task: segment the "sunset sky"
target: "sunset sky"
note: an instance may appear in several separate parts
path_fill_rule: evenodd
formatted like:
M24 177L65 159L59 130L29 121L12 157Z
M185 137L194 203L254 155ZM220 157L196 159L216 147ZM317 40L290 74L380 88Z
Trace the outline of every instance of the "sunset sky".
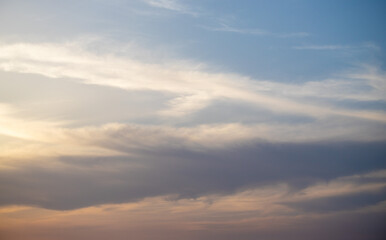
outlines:
M310 240L382 240L386 235L386 1L378 0L81 0L0 0L0 240L105 240Z

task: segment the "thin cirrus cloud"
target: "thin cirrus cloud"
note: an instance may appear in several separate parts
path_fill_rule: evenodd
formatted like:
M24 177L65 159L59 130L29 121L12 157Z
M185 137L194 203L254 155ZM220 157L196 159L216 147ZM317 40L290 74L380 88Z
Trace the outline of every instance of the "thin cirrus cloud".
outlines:
M332 105L316 103L312 104L307 104L290 97L288 93L291 88L297 88L290 85L282 84L280 89L274 89L270 83L250 79L244 76L232 74L212 73L196 69L191 69L187 66L178 65L150 64L127 58L120 58L112 56L99 56L83 50L79 47L74 48L68 45L46 44L37 44L20 43L20 44L1 45L0 66L3 70L24 73L34 73L56 78L64 77L78 79L83 83L100 85L124 89L129 91L144 90L163 92L175 94L177 98L169 102L170 110L162 111L162 114L181 116L196 111L206 106L211 100L224 98L251 103L274 112L285 113L293 113L318 118L333 115L376 120L382 122L386 121L386 116L382 112L341 109L337 108ZM380 82L379 86L383 86L384 76L374 72L375 76L370 76L370 79L361 79L361 84L369 85L370 82ZM380 100L384 87L367 90L371 97ZM309 92L319 91L309 85L304 89ZM350 97L355 99L356 91L364 91L354 88ZM331 82L322 81L318 84L328 86ZM338 86L342 84L349 87L347 82L336 82Z
M276 33L260 29L254 29L240 28L232 27L227 24L221 23L221 27L210 27L206 26L202 28L210 31L223 32L234 33L250 35L261 36L273 37L282 38L299 38L306 37L310 36L310 34L305 32L301 32L283 33Z
M359 45L309 45L297 46L293 47L293 49L300 50L332 50L330 51L339 50L348 50L369 49L373 50L380 51L380 49L377 45L370 42Z
M144 0L142 1L152 7L168 10L183 14L191 15L194 16L198 16L200 12L194 11L185 5L183 5L180 1L174 0Z
M336 45L307 45L305 46L298 46L294 47L294 49L301 50L337 50L346 49L350 49L354 48L352 46Z

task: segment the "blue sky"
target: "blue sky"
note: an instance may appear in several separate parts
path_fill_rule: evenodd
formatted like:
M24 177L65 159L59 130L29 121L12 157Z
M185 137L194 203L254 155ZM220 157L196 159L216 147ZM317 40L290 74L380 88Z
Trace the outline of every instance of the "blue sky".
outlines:
M386 5L384 1L255 1L207 0L194 1L172 0L114 0L44 1L2 0L0 4L0 223L0 237L7 239L105 239L113 235L115 239L127 239L128 234L134 239L242 239L330 239L384 239L383 224L385 216L386 182L386 68L385 63L386 35L384 29Z
M4 6L2 27L5 37L10 36L44 40L92 35L103 36L121 42L138 42L147 47L170 50L174 56L210 63L229 71L245 74L253 77L266 78L277 81L305 81L319 77L326 77L359 64L368 63L384 67L385 34L382 30L385 5L382 1L325 1L321 2L299 1L237 1L182 1L174 4L176 9L167 6L147 4L139 1L67 1L63 3L52 1L40 1L28 3L21 1L5 1Z

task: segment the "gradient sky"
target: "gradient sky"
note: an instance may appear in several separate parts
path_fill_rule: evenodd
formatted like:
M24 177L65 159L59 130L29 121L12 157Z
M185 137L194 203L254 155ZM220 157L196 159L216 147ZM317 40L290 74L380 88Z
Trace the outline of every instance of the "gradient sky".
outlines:
M282 240L334 239L345 240L380 240L385 238L386 206L386 2L373 0L276 1L186 0L0 0L0 239L11 240L117 239L156 240Z

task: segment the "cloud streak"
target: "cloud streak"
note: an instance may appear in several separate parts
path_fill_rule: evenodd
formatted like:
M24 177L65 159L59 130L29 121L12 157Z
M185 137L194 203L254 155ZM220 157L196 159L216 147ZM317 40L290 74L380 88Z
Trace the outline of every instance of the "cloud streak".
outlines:
M178 0L143 0L146 4L150 5L150 6L158 8L172 11L180 13L189 15L196 16L198 15L198 13L190 9L186 6L181 4Z
M300 50L347 50L364 49L368 49L375 50L379 51L380 49L378 46L372 43L365 43L365 44L354 46L356 45L309 45L297 46L293 47L293 49Z
M264 36L282 38L299 38L306 37L310 36L310 34L305 32L301 32L283 33L276 33L260 29L254 28L255 29L247 28L240 28L232 27L226 24L222 23L220 27L205 27L203 28L210 31L223 32L234 33L250 35L260 36Z
M294 47L294 49L301 50L339 50L346 49L350 49L354 48L352 46L336 45L308 45L306 46L300 46Z
M83 50L79 46L75 47L66 45L46 44L23 44L1 45L0 68L5 71L9 71L25 73L34 73L54 78L68 78L77 79L86 84L93 84L124 89L129 91L148 90L176 94L176 99L171 102L172 110L163 111L163 114L179 115L196 111L206 106L213 100L224 98L251 103L274 112L292 113L319 118L334 115L358 118L386 122L386 115L382 112L340 109L331 105L321 104L317 102L307 104L290 96L291 89L299 90L299 87L283 84L273 84L262 81L253 80L237 74L212 73L197 69L192 69L188 66L168 64L151 64L140 62L130 58L119 58L112 56L99 56ZM371 94L371 97L377 99L382 98L378 92L374 97L370 91L364 94ZM309 90L319 92L318 88L308 85ZM382 84L385 80L383 75L377 77ZM353 88L348 82L342 82L346 87ZM368 79L362 79L361 84L368 84ZM334 94L344 97L344 92L338 92ZM319 85L330 87L322 81ZM382 93L384 89L376 89ZM271 86L280 87L280 89L276 89ZM358 91L365 91L360 89L354 89ZM354 95L350 97L356 99Z

